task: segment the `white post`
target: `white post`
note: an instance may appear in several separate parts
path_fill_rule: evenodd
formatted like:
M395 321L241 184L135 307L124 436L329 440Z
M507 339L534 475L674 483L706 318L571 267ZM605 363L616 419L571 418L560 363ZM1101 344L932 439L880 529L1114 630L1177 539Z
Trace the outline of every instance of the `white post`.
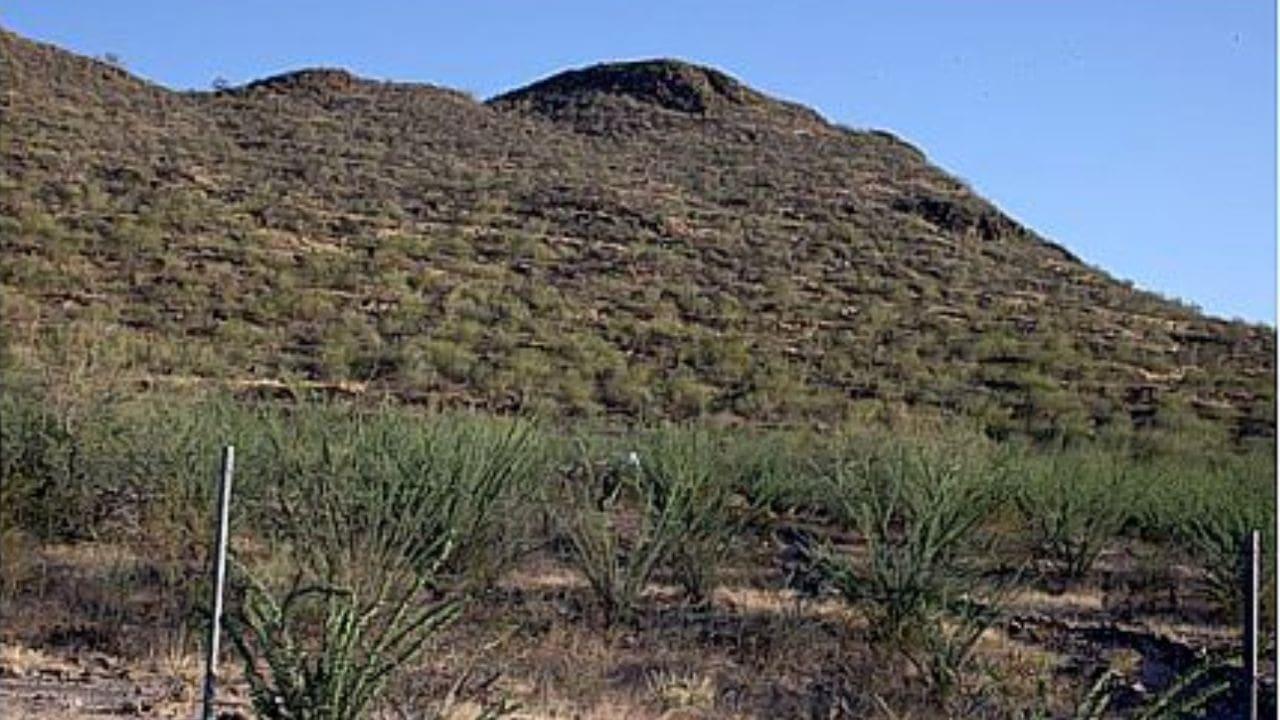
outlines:
M1260 532L1255 530L1248 533L1242 540L1244 619L1243 636L1245 678L1248 695L1246 717L1250 720L1258 720L1258 652L1260 569Z
M228 532L229 504L234 466L234 447L229 445L224 447L218 495L216 522L216 540L213 569L214 582L213 589L212 615L207 647L207 655L203 694L202 720L213 720L216 673L216 665L219 652L219 643Z

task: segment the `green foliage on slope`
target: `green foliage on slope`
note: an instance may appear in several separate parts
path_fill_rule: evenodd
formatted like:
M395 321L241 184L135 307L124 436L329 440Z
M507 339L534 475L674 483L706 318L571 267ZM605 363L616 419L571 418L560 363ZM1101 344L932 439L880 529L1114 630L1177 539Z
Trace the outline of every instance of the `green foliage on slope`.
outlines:
M1190 426L1215 442L1274 434L1273 330L1217 320L1109 277L1013 221L888 133L856 131L828 124L811 111L762 96L718 72L670 61L601 66L553 78L486 103L430 86L372 82L335 70L304 71L210 93L176 93L146 83L116 68L0 32L0 80L7 91L0 142L0 287L7 368L25 378L73 373L106 384L302 384L439 406L535 411L564 417L683 418L711 415L733 423L835 423L876 413L957 414L978 418L993 436L1028 435L1049 443Z

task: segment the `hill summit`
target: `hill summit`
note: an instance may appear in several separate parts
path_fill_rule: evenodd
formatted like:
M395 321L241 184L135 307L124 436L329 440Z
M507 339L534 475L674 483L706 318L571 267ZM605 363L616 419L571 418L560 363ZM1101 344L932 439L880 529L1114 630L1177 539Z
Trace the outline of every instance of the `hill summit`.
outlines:
M824 131L831 128L817 113L807 108L771 98L748 87L719 70L671 59L657 59L630 62L604 63L581 69L565 71L490 100L488 104L500 110L531 113L569 125L578 130L590 128L600 115L612 114L617 119L640 119L649 112L664 112L696 119L757 120L771 116L775 122Z
M638 102L677 112L703 114L725 105L740 105L765 102L765 97L746 88L729 76L713 69L668 59L620 63L603 63L583 69L563 72L529 86L495 98L492 103L497 106L528 104L545 112L603 95L627 97Z
M284 73L249 83L244 89L250 92L256 91L281 93L300 92L322 93L329 92L344 92L352 90L360 80L346 70L330 68L310 68Z
M565 72L484 102L429 84L369 81L337 69L302 70L215 92L171 92L108 65L0 31L0 86L5 90L0 145L0 269L6 372L13 377L182 387L215 384L293 392L310 388L428 404L629 420L705 417L746 424L838 423L894 414L968 417L997 435L1026 434L1049 440L1183 428L1236 440L1274 433L1274 330L1215 318L1115 279L1015 221L891 133L832 125L810 109L769 97L716 70L672 60L610 63Z

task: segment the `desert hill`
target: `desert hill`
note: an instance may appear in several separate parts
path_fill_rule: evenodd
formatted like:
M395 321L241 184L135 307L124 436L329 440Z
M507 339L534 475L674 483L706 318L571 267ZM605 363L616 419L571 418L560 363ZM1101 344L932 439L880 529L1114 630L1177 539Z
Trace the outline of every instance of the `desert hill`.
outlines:
M8 372L14 377L65 377L153 385L319 386L409 402L634 419L710 416L737 423L837 422L886 409L977 417L994 434L1029 433L1042 439L1187 426L1238 438L1274 434L1274 329L1215 318L1112 277L1011 219L893 134L835 126L807 108L773 99L718 71L671 60L607 64L565 72L484 102L435 86L368 80L337 69L304 70L209 92L175 92L144 81L120 68L0 31L0 290Z

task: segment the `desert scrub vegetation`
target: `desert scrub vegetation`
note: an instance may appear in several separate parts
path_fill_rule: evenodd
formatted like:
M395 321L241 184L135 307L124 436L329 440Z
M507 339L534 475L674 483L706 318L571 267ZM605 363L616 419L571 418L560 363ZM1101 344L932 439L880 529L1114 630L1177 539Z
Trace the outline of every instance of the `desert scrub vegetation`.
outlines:
M599 603L605 626L635 622L643 593L657 572L667 569L696 604L706 604L715 586L716 571L728 551L739 523L745 522L746 509L734 506L735 486L721 471L724 467L712 437L702 430L667 428L640 435L625 453L616 445L601 458L599 449L579 441L577 458L571 470L563 475L553 492L562 533L568 542L568 557L587 580Z
M240 599L229 616L228 630L241 657L256 711L264 718L349 720L362 717L394 674L412 660L435 633L457 616L466 588L457 579L473 574L487 580L514 552L504 513L513 511L508 499L525 491L539 475L541 457L533 428L520 422L487 424L461 419L409 429L382 418L325 432L318 445L302 443L292 429L271 438L280 464L280 482L272 484L270 505L277 520L270 532L273 550L258 562L237 561ZM287 577L287 584L262 578Z
M823 472L832 464L835 443L829 439L821 440L812 432L779 433L741 432L726 438L725 447L727 462L731 464L741 493L755 511L752 517L761 522L773 518L813 513L828 508L830 496L820 479Z
M982 455L949 442L915 449L892 442L873 454L839 463L830 479L830 493L839 504L838 521L855 531L865 547L865 558L828 546L818 549L814 562L819 572L847 602L867 613L873 638L907 661L928 686L935 700L945 708L953 699L974 659L975 646L984 632L996 622L1011 582L991 582L984 579L984 567L975 560L992 554L990 539L983 536L983 523L992 518L1006 500L1006 480L998 466L983 462Z
M1022 455L1017 463L1019 470L1016 480L1010 484L1012 496L1020 516L1027 525L1029 539L1037 556L1052 563L1054 570L1069 579L1081 579L1093 566L1110 541L1118 536L1139 505L1141 486L1125 474L1133 471L1131 464L1111 454L1085 450L1069 450L1045 456Z
M16 91L0 209L4 312L26 363L37 370L58 366L47 354L57 330L95 315L140 348L124 360L129 380L295 376L315 381L362 381L395 396L446 398L451 405L505 411L532 406L570 418L624 414L632 421L734 413L757 421L842 423L851 397L985 418L991 433L1050 439L1094 439L1114 428L1160 431L1198 417L1227 440L1274 436L1274 330L1210 318L1099 272L1010 219L908 145L883 134L842 128L742 87L750 106L707 99L706 115L663 105L710 71L665 63L610 67L483 103L440 88L372 82L341 73L293 73L211 93L170 91L6 33L7 84ZM579 372L582 380L520 387L520 351L556 347L569 334L600 341L584 358L554 351L532 363L544 378ZM655 85L620 102L617 76L653 73ZM409 337L447 343L431 362L407 361ZM145 131L129 142L97 126L106 116ZM154 110L162 106L172 119L157 126ZM190 171L153 160L180 158ZM1054 306L1053 317L1027 309Z
M5 607L41 607L61 633L77 632L95 647L145 655L151 642L193 650L207 596L207 537L219 445L235 444L239 461L232 515L234 579L229 611L239 653L264 717L326 716L380 708L401 685L434 661L459 634L483 645L500 631L512 633L513 654L582 628L574 641L614 646L670 640L670 624L713 639L701 652L721 652L728 632L738 653L784 641L775 633L799 632L855 666L872 655L903 688L890 693L894 706L955 713L1014 702L993 689L1016 676L991 649L1015 622L1026 624L1019 593L1092 593L1118 572L1111 560L1137 544L1151 561L1190 566L1189 582L1175 591L1217 607L1214 623L1231 623L1231 586L1240 531L1272 522L1274 467L1262 451L1152 457L1122 445L1012 446L966 430L866 416L862 423L828 432L673 425L644 428L577 421L571 426L475 413L441 413L401 406L294 399L285 402L153 395L51 398L29 387L0 396L0 479ZM122 560L68 596L46 581L41 549L75 545L115 548ZM783 538L808 535L807 569L820 580L817 601L786 610L732 610L733 604L810 591L779 575ZM1057 536L1078 556L1109 559L1082 565L1080 582L1064 591L1031 586L1026 550L1062 569L1049 541ZM555 621L522 616L543 599L522 582L549 568L548 578L571 577L554 596ZM721 710L722 678L687 661L647 670L704 679L714 711ZM819 605L853 621L811 626ZM1077 529L1081 513L1125 518ZM581 621L581 608L596 608L609 631ZM443 698L449 688L436 682L422 696ZM1273 608L1263 622L1273 633Z
M367 533L401 533L400 544L421 540L413 536L449 536L449 548L435 574L447 573L455 583L483 591L521 552L527 527L533 522L534 499L555 452L544 433L530 422L452 414L427 419L387 409L357 414L340 407L324 406L293 414L269 413L262 424L260 441L271 455L261 477L263 515L255 524L272 538L332 559L340 552L350 563L367 554L356 541ZM392 522L383 513L417 513L414 519Z
M1178 531L1179 538L1204 570L1202 583L1223 618L1232 619L1237 616L1244 600L1240 583L1244 548L1249 532L1261 531L1261 571L1263 627L1275 633L1276 621L1275 591L1276 587L1275 557L1276 537L1273 506L1259 502L1247 503L1219 495L1204 504L1200 514L1182 525ZM1276 639L1273 634L1267 640L1274 645Z

